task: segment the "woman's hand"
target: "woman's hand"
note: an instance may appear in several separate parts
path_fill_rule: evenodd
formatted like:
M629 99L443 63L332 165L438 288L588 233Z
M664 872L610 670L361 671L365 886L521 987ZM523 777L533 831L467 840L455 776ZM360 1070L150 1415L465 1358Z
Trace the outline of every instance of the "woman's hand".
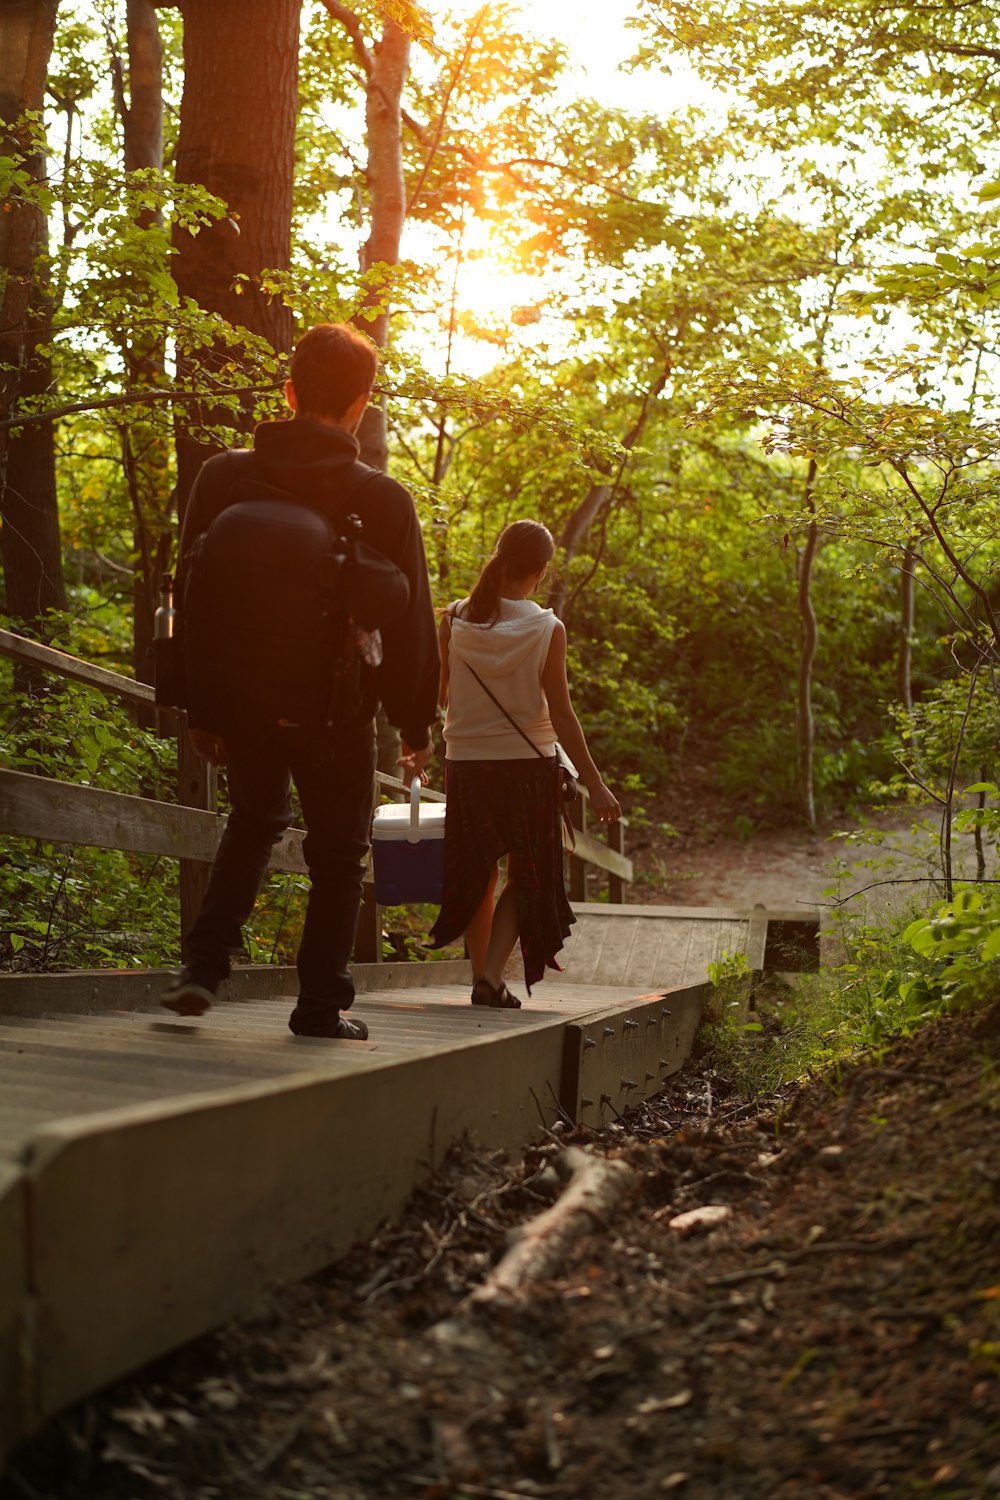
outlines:
M603 782L599 781L595 786L588 786L591 811L596 814L599 822L604 823L613 823L621 817L621 807L616 797Z

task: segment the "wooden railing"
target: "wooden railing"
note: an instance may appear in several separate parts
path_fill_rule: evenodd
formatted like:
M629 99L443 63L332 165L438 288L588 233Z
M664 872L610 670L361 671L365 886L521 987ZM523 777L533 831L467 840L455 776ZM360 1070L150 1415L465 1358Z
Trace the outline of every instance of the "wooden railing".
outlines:
M224 815L219 812L216 770L190 749L183 712L156 708L152 687L0 628L0 653L21 667L49 673L115 697L134 708L157 713L160 732L177 738L177 802L170 804L0 767L0 834L169 857L180 863L180 931L182 940L197 913L224 824ZM586 900L588 868L608 877L610 900L621 903L633 869L624 852L624 823L613 825L610 846L597 841L586 829L586 797L578 803L576 845L570 856L570 895L573 900ZM381 961L381 918L369 879L365 891L354 957L357 962ZM303 830L290 827L275 847L268 867L278 872L307 873L302 853ZM379 772L376 777L381 791L394 797L407 795L403 781ZM443 800L443 793L428 788L423 795L429 800Z

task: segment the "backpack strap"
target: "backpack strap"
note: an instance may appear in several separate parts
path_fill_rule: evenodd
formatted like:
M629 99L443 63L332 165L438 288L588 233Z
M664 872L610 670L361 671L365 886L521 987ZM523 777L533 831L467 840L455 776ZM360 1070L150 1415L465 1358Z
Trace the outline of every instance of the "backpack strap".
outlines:
M256 455L250 450L254 459L253 472L236 481L234 488L244 490L243 498L249 498L245 492L249 486L259 486L262 491L266 489L268 493L285 497L290 501L316 511L334 524L340 525L351 512L351 508L359 493L372 479L381 475L380 471L356 459L348 472L346 488L336 499L332 508L328 508L323 502L298 493L275 482L262 478L256 468Z

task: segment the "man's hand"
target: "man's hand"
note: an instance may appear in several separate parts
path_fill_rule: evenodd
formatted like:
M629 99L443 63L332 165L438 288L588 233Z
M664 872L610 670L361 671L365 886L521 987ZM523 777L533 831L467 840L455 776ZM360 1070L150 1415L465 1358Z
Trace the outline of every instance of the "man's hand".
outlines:
M434 747L433 740L429 733L426 745L422 750L414 750L403 741L401 745L401 755L397 763L402 769L402 779L409 783L418 776L424 785L429 780L423 769L434 753Z
M212 733L189 727L188 734L190 743L195 752L204 758L211 764L217 766L225 765L227 760L227 753L224 741L221 737Z

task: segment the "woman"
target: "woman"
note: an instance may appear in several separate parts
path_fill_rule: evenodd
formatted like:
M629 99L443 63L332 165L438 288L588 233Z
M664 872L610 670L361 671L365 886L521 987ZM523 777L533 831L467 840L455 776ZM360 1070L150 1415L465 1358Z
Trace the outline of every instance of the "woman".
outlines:
M566 631L559 618L530 599L547 572L554 550L552 535L541 523L522 519L505 528L470 597L451 606L441 620L441 706L447 705L445 724L447 796L444 897L431 937L438 948L464 935L473 970L472 1004L518 1009L521 1003L502 980L505 965L520 937L527 991L552 966L574 920L564 889L556 740L574 763L590 795L590 808L602 823L616 821L622 811L592 760L570 698L566 672ZM507 854L506 882L494 908L499 857Z

